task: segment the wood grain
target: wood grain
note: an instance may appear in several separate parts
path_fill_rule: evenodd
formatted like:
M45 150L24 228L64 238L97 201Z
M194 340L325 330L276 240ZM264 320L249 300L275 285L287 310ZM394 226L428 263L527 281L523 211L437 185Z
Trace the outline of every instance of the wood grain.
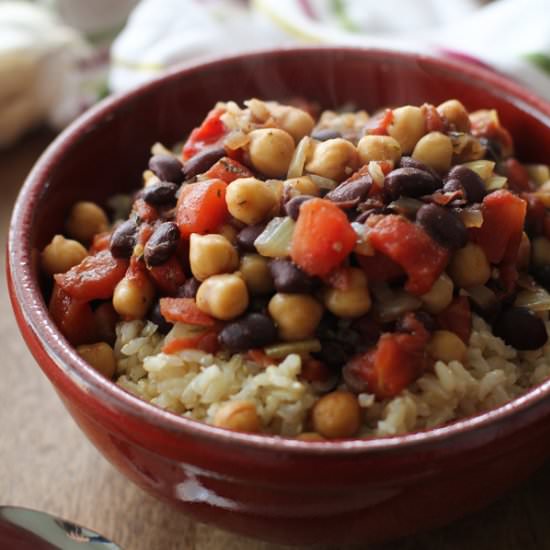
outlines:
M0 504L20 505L44 510L92 528L111 538L128 550L238 550L282 550L286 547L259 542L226 533L212 527L193 522L129 483L110 466L88 442L65 411L52 388L31 357L20 336L12 315L5 287L5 258L1 253L0 324L0 339L3 361L1 365L0 394ZM375 546L384 550L527 549L550 548L550 523L547 518L550 511L550 463L529 481L485 510L445 528L394 543ZM0 153L0 184L1 188L0 219L1 243L5 243L11 209L20 185L36 158L53 136L43 131L30 136L14 149Z

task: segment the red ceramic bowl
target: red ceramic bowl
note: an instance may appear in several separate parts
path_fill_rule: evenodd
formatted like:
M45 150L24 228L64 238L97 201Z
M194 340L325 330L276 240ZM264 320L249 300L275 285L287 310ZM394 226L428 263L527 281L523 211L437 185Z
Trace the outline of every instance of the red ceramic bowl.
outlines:
M35 262L36 254L61 228L71 204L80 199L103 201L113 193L130 190L138 182L152 143L158 140L168 144L181 140L217 100L243 100L252 96L283 99L296 96L319 101L325 108L351 102L369 111L385 105L435 103L456 96L470 109L495 107L515 138L520 159L527 161L550 161L550 106L508 80L480 68L413 55L368 50L316 48L265 52L229 58L179 70L129 93L105 101L69 127L46 151L27 179L14 210L8 246L9 288L15 315L28 346L78 424L100 451L125 475L146 490L174 504L192 517L233 531L269 540L294 543L379 541L438 526L486 504L539 466L550 451L550 381L499 409L431 431L392 438L318 443L228 432L165 412L136 398L99 375L79 358L51 321L41 293Z

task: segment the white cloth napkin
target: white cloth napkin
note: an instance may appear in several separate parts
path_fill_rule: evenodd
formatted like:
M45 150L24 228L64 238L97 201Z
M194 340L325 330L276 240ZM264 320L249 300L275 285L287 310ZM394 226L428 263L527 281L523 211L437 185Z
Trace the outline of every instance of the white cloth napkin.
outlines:
M154 77L175 64L214 55L293 43L352 44L454 56L491 66L524 82L540 95L550 99L550 0L497 0L488 4L480 0L290 0L252 0L248 3L237 0L141 0L124 29L113 45L110 85L113 90L121 91Z

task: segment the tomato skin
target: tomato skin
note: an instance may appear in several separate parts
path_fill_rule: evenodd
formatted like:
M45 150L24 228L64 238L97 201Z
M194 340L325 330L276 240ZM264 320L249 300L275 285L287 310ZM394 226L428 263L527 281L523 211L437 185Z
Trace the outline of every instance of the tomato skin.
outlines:
M472 327L472 318L469 300L466 296L457 296L446 309L437 315L436 320L440 328L454 333L461 338L464 343L468 345Z
M384 114L371 120L369 125L369 122L367 122L366 130L369 135L387 135L387 131L388 127L393 121L393 111L390 109L385 109ZM371 124L375 124L371 127L370 126Z
M222 108L216 108L210 111L200 126L194 129L191 133L182 150L182 161L188 160L206 146L214 144L224 136L227 130L220 117L226 110Z
M197 349L209 353L216 353L220 348L216 332L208 331L197 336L186 338L175 339L164 345L161 352L168 354L172 354L187 349Z
M340 265L351 252L355 246L357 236L344 213L332 202L322 199L312 199L302 204L296 225L291 245L291 259L309 275L325 276Z
M449 257L449 252L438 244L419 226L400 216L391 214L383 217L369 232L369 241L377 251L386 256L402 267L407 274L408 278L405 289L413 294L420 295L429 291L448 263Z
M158 211L154 207L149 204L142 198L139 198L133 202L132 210L138 217L142 221L150 223L154 222L158 217Z
M176 256L173 256L159 266L148 267L149 273L158 288L165 294L172 296L176 294L178 289L186 281L186 276L180 261L178 260Z
M377 398L382 399L396 396L419 376L425 370L429 363L425 352L425 348L430 336L424 325L411 314L405 317L403 325L409 332L398 332L382 334L375 347L362 354L357 355L350 360L344 368L367 384L368 391L374 393Z
M89 249L89 254L94 255L101 251L109 249L111 236L111 232L104 232L96 234L93 238L92 243Z
M252 177L253 173L241 163L231 158L225 157L217 161L204 175L207 179L219 179L229 184L236 179L241 178Z
M108 299L112 297L114 289L126 272L128 265L128 260L114 258L108 250L103 250L95 255L86 257L82 262L63 274L54 275L55 280L65 293L78 300L89 301L97 299Z
M60 331L73 346L92 343L96 340L96 331L95 318L90 305L88 302L75 299L68 294L57 284L55 283L49 304L49 311L53 319Z
M507 190L502 189L485 196L482 203L483 225L479 228L470 229L470 238L482 247L490 263L498 264L503 261L512 263L516 261L525 222L527 207L526 201Z
M176 209L176 221L183 239L188 239L192 232L201 234L214 232L228 217L228 211L225 198L227 183L219 179L211 179L185 185L181 190Z
M428 133L433 131L444 132L448 131L448 123L446 119L438 112L434 105L426 103L421 106L421 110L426 120L426 128Z
M198 308L194 299L190 298L177 298L165 297L160 299L160 310L161 314L167 321L172 323L179 322L208 327L213 327L216 323L215 319L203 312Z
M392 281L405 275L405 273L400 265L395 262L389 257L379 253L372 256L365 256L357 254L356 257L360 266L366 274L369 282L381 282Z

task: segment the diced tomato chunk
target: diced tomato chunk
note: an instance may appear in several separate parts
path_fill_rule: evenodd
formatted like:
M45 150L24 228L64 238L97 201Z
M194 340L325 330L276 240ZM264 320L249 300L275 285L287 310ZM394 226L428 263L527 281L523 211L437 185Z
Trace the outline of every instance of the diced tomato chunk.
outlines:
M532 193L524 193L520 196L527 202L527 207L525 225L525 231L531 236L543 235L544 231L545 218L547 213L544 204L536 194Z
M96 331L95 318L92 310L90 304L86 301L77 300L68 294L57 284L55 283L49 305L49 311L54 321L62 334L68 339L71 344L75 346L83 344L93 343L96 338Z
M445 132L448 128L448 124L447 120L443 118L437 110L434 105L426 103L422 105L421 110L425 118L426 122L426 128L429 133L434 131L441 132Z
M353 357L344 368L351 372L354 376L367 383L368 391L374 393L377 398L382 399L395 396L421 375L428 365L425 348L430 336L424 325L410 314L405 325L410 332L383 333L375 347L362 354Z
M171 296L175 295L178 289L186 281L186 276L183 267L177 257L173 256L162 264L158 266L149 267L149 273L157 286L163 293Z
M190 298L176 298L166 297L160 299L160 311L162 316L169 322L180 322L195 325L210 327L215 325L215 319L205 313L198 308L194 299Z
M324 382L328 381L331 377L331 372L329 368L322 362L318 360L313 358L309 358L303 362L302 369L300 374L300 378L308 382Z
M111 232L104 232L96 234L93 238L92 243L89 249L89 254L93 255L103 250L107 250L110 246Z
M525 167L515 158L509 158L504 163L505 173L508 179L508 188L517 193L533 191L535 187L531 185L529 175Z
M227 183L219 179L210 179L186 185L182 188L176 209L176 222L184 239L188 238L193 233L201 234L213 232L228 218L228 212L225 197Z
M341 264L352 251L355 245L357 237L346 216L334 203L323 199L312 199L302 204L295 228L291 245L291 259L303 270L310 275L325 276Z
M388 127L393 121L393 112L391 109L387 109L378 116L372 118L367 121L366 126L366 130L369 135L387 135L387 131Z
M365 272L369 282L382 282L391 281L404 276L405 274L401 266L388 257L381 253L377 253L372 256L365 256L357 254L356 257L360 266Z
M527 208L526 201L507 190L502 189L485 196L482 203L483 225L479 228L470 229L471 239L482 247L490 263L498 264L505 259L509 263L515 262L520 244L526 216Z
M218 161L204 174L207 179L219 179L229 184L236 179L249 177L253 176L252 172L245 166L239 162L228 157L224 157Z
M212 331L207 331L191 337L185 338L180 338L172 340L163 346L162 352L168 354L172 354L187 349L195 349L210 353L216 353L219 349L219 345L217 335L217 333Z
M436 320L441 329L447 330L456 334L468 345L472 327L472 318L469 300L464 296L457 296L445 310L438 314Z
M108 250L104 250L93 256L88 256L79 264L73 267L64 274L58 274L54 275L55 281L67 294L76 299L86 301L97 299L107 299L112 297L114 289L120 280L123 278L128 266L128 260L114 258Z
M369 241L377 251L386 256L402 267L407 274L408 278L405 289L413 294L420 295L429 291L446 266L449 259L449 252L433 240L421 227L398 215L386 215L369 231Z
M226 110L222 108L216 108L211 110L200 126L192 131L182 150L182 160L185 161L192 157L203 148L208 145L212 145L221 139L227 130L220 117Z
M158 217L158 213L156 209L151 205L147 203L144 199L140 198L133 202L132 210L136 213L140 220L151 223L155 221Z

